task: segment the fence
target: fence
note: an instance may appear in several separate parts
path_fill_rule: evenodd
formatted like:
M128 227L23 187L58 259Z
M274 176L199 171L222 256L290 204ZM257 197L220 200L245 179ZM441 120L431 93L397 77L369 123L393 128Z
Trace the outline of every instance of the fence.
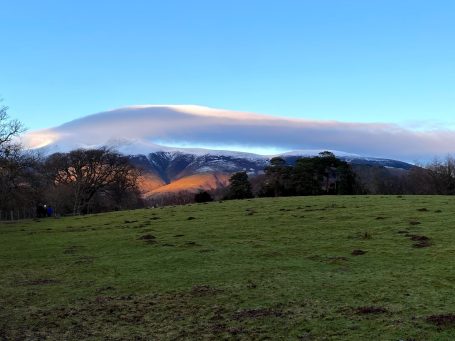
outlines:
M36 208L24 208L20 209L17 209L5 211L6 210L0 210L0 221L9 221L25 219L29 219L36 218L37 216Z

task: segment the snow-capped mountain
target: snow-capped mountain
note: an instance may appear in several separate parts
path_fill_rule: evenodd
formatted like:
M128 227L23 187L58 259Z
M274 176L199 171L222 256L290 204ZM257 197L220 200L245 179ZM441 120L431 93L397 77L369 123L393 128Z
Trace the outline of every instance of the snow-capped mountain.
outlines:
M393 142L396 136L392 136L381 126L370 124L352 124L336 122L292 119L194 106L180 105L164 106L148 105L128 107L91 115L69 122L57 127L28 133L24 137L24 144L30 148L39 149L48 154L68 151L79 148L89 148L109 146L130 157L133 162L144 170L143 187L148 194L162 193L167 191L211 189L226 185L229 177L234 172L245 171L252 175L258 175L262 173L272 157L281 156L291 165L301 156L316 156L321 151L330 150L338 157L354 165L372 166L408 170L413 166L407 163L387 158L378 158L365 156L377 153L384 156L388 152L383 148ZM266 150L269 149L292 150L277 154L272 152L254 153L244 151ZM193 148L175 147L176 145L185 146L213 146L216 148ZM383 140L371 146L370 141L378 138L382 134Z
M236 172L245 171L251 176L263 174L264 170L269 164L270 159L277 156L282 157L288 164L292 164L298 159L304 156L316 156L321 151L300 151L268 156L210 150L199 150L196 154L188 151L181 150L177 151L161 151L150 153L146 155L130 155L132 162L142 169L146 173L147 195L152 196L170 192L185 191L211 190L226 186L230 175ZM341 159L357 167L375 167L391 169L398 171L408 171L413 165L400 161L376 158L368 158L346 153L339 153L333 152Z
M241 171L245 171L253 175L261 174L268 163L268 158L259 155L255 158L238 155L209 152L205 154L193 154L180 151L174 152L156 152L145 155L141 155L131 156L131 159L144 170L158 174L167 184L177 179L196 174L205 173L225 173L230 174Z
M289 164L294 164L297 159L307 156L316 156L322 151L299 151L267 156L243 153L238 153L210 150L199 150L197 154L183 150L170 152L166 151L153 152L146 155L134 155L130 156L135 163L145 170L159 175L164 182L168 183L180 178L191 175L203 173L225 173L230 174L241 171L245 171L251 175L255 175L262 174L264 170L268 165L271 158L276 157L281 157ZM400 169L407 170L414 166L410 164L395 160L366 157L345 153L340 153L336 151L331 151L340 159L354 165L365 165Z

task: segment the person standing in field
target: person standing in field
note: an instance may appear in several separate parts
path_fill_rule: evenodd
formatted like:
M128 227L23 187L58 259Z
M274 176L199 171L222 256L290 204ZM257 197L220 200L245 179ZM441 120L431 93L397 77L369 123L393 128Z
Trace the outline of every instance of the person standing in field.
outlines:
M36 214L37 218L42 218L46 217L47 212L46 209L45 205L44 205L40 203L40 204L37 205Z

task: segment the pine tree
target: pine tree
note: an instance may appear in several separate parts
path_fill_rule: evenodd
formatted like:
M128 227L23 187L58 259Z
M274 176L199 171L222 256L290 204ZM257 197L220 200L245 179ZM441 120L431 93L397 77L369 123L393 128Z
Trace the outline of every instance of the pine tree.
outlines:
M252 188L250 183L248 179L248 176L246 172L239 172L232 175L230 179L230 183L229 190L227 197L227 199L245 199L253 197Z

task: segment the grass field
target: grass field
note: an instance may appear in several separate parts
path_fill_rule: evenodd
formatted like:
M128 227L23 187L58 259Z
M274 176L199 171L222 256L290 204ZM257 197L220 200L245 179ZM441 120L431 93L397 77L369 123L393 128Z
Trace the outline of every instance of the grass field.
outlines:
M366 197L306 197L233 201L55 219L0 224L0 339L94 339L143 339L164 340L187 339L386 340L455 340L455 197L404 196Z

